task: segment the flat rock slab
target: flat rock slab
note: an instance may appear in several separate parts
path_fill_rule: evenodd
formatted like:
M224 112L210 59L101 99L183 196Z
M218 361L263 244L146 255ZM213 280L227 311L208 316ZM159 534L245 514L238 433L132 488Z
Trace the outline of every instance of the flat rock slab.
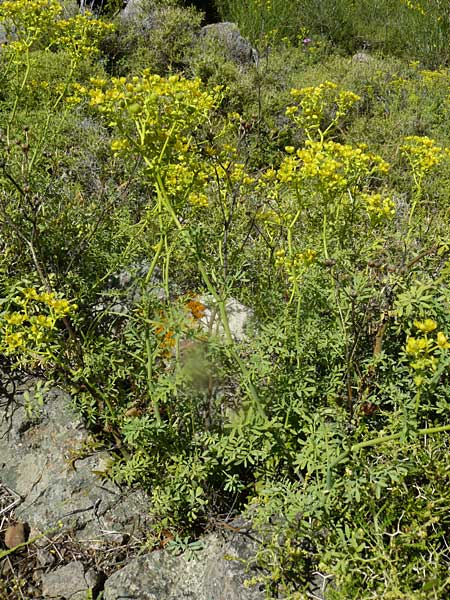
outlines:
M85 571L85 568L81 561L72 561L72 562L47 574L42 577L43 583L42 591L46 600L85 600L89 597L88 592L96 589L99 583L99 578L92 569Z
M247 561L251 564L253 545L246 537L240 534L224 535L212 534L203 538L204 548L195 552L193 557L189 555L173 556L166 551L160 551L136 558L125 567L114 574L105 582L103 600L258 600L264 600L265 594L258 586L244 584L257 574L254 568L246 566Z
M30 379L19 382L10 380L3 375L0 384L0 482L20 495L22 501L14 510L18 519L29 524L33 531L48 532L58 526L64 530L71 530L79 541L99 542L118 541L144 531L146 516L149 511L149 501L142 491L123 491L112 483L100 480L95 472L101 469L105 456L99 453L77 461L74 469L70 462L71 451L80 447L88 438L88 433L80 419L70 407L70 397L60 390L53 388L43 394L43 406L30 418L25 409L27 392L32 396L36 382Z

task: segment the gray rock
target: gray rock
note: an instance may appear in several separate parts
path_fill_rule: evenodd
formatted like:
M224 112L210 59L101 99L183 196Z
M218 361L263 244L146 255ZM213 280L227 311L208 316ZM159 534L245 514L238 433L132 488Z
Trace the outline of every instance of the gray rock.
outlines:
M358 63L360 63L368 65L373 65L377 63L376 59L366 52L362 51L355 53L352 57L352 61Z
M224 49L231 59L242 65L246 65L258 62L258 53L252 46L249 41L242 37L236 23L222 22L208 25L203 27L200 32L200 42L206 43L217 44Z
M0 396L0 481L21 496L22 502L15 509L16 519L28 522L34 532L50 532L57 528L72 531L78 540L87 541L93 546L109 541L116 541L124 536L140 536L145 528L146 515L149 509L149 501L145 494L139 491L123 491L110 482L102 480L98 474L105 459L104 453L95 453L74 463L69 462L73 451L88 439L88 433L80 419L71 409L68 395L54 388L44 392L43 404L38 413L30 416L25 409L24 394L31 391L37 382L25 379L21 384L7 384L3 378Z
M123 25L135 28L137 32L143 33L154 28L155 26L155 16L158 12L158 4L149 0L128 0L127 4L120 13L120 18Z
M150 263L144 260L129 265L111 275L106 282L106 286L100 297L99 301L93 308L96 313L104 311L125 316L129 313L133 306L141 301L143 296L150 295L159 300L164 300L167 296L166 292L162 284L162 276L159 268L156 268L147 282L147 278L150 268ZM172 284L169 288L170 294L176 295L177 291Z
M128 0L125 7L121 12L121 18L125 20L128 19L134 19L142 15L143 9L142 4L142 0Z
M124 568L118 571L106 581L104 591L104 600L190 600L263 600L264 592L256 586L245 585L245 581L255 576L256 572L254 567L244 565L248 560L251 565L254 548L253 544L242 534L233 534L222 537L216 534L212 534L204 538L204 548L196 552L194 558L189 560L190 556L172 556L166 551L158 551L135 559Z
M241 342L247 339L246 331L254 315L253 310L231 297L226 302L226 311L232 336L236 342ZM202 317L201 321L205 328L217 335L223 335L223 328L220 319L218 308L212 298L208 296L202 296L199 301L205 305L204 317Z
M100 576L91 569L86 572L82 562L78 561L74 561L62 567L46 574L42 575L42 589L45 600L57 599L60 600L86 600L88 591L96 589L101 580Z

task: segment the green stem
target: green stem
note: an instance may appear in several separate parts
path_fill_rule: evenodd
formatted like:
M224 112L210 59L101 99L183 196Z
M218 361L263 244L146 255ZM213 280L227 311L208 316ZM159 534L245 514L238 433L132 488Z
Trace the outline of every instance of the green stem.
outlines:
M168 244L167 236L168 235L164 234L164 247L165 251L164 256L163 279L164 291L165 291L166 299L168 300L170 296L169 289L169 283L170 261L170 256L171 250Z
M21 97L29 76L30 68L30 64L29 47L27 47L25 58L26 62L25 67L25 72L17 94L15 98L11 114L8 120L6 128L6 135L7 145L10 146L10 131L11 125L15 117L17 111L18 103ZM19 69L19 65L17 65L17 72Z
M416 184L416 191L411 208L408 220L408 229L405 241L405 245L407 246L410 240L412 233L412 223L413 217L415 213L416 208L422 193L422 176L418 179L414 177Z
M301 367L300 366L300 340L299 329L300 325L301 301L301 297L299 293L297 300L296 320L295 329L296 351L296 356L297 368Z
M159 404L155 394L153 394L153 386L152 382L153 376L153 353L152 353L150 337L149 333L149 329L147 327L145 339L146 343L147 365L147 385L148 395L153 408L154 415L158 426L161 426L161 417L159 408Z
M323 216L322 233L322 238L324 254L325 259L328 260L329 258L327 242L327 211L325 207Z
M163 246L163 239L160 239L157 246L156 247L155 253L151 264L145 278L145 286L147 286L153 274L160 256Z
M416 393L415 404L415 412L416 418L418 415L420 406L421 394L421 389L419 386Z
M361 449L381 445L401 438L402 433L392 434L392 435L375 438L354 444L354 445L344 452L328 467L327 476L327 487L329 491L332 486L332 470L344 461L347 457ZM450 425L419 429L415 432L419 436L431 435L448 431L450 431Z
M251 380L248 370L236 351L234 341L230 329L225 300L214 287L203 263L199 256L194 244L189 233L183 226L179 220L168 197L165 192L163 183L160 175L158 172L155 176L156 189L158 197L169 214L173 222L186 242L197 258L197 266L208 291L213 297L218 307L227 345L230 349L232 356L239 368L242 374L249 394L261 415L265 416L265 412L255 387Z

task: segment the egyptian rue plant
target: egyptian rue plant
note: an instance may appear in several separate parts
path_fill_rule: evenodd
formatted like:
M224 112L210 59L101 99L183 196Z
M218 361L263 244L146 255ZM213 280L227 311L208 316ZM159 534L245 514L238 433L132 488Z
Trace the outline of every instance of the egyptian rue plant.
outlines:
M143 161L146 180L154 193L150 199L147 216L157 222L159 241L155 246L148 278L153 272L158 262L162 259L165 292L169 297L170 248L175 236L192 256L205 286L217 305L227 345L243 376L243 382L253 403L263 412L255 387L250 380L245 366L236 351L226 312L226 290L212 284L217 275L210 272L196 245L193 230L198 208L209 203L204 193L206 184L217 172L202 156L203 148L208 151L204 138L204 128L219 103L219 90L203 91L199 80L188 80L176 75L164 78L144 70L143 75L130 78L112 78L111 82L97 80L90 92L90 104L103 114L109 124L118 134L111 144L112 152L123 157L136 157Z
M98 54L98 45L100 40L112 26L95 19L89 13L66 19L62 18L62 6L55 0L9 0L0 4L0 24L5 28L7 43L2 49L2 61L6 68L5 77L5 94L1 106L4 124L0 137L0 179L2 186L0 197L0 232L9 245L9 255L13 261L23 259L24 249L43 286L48 287L50 283L47 274L46 261L39 251L48 232L48 220L42 218L49 203L44 174L48 169L49 145L67 121L70 107L64 100L77 77L78 68L83 61L88 62ZM53 64L59 60L66 67L57 79L35 80L35 74L39 72L41 63ZM35 118L26 120L26 110L34 110Z
M414 217L417 210L423 197L424 191L423 187L426 177L431 174L439 164L441 164L448 155L448 151L439 146L431 139L426 136L407 136L403 144L400 149L410 168L413 180L414 188L408 219L408 227L406 237L406 244L410 243L412 234L414 230ZM422 218L426 215L421 214Z
M388 173L389 166L382 158L367 150L364 145L356 147L330 139L359 97L351 92L341 91L333 82L326 82L314 88L294 89L291 93L298 103L287 108L286 113L302 131L307 139L305 145L297 149L290 147L286 148L287 155L282 162L277 173L277 179L282 189L289 190L295 199L295 205L288 212L292 217L288 226L288 241L292 236L293 227L317 231L317 221L321 221L321 241L323 256L327 261L333 252L345 249L350 243L354 248L359 235L356 229L365 215L373 225L390 219L394 214L394 204L388 196L371 190L374 181L379 180ZM287 255L291 261L292 248L288 247ZM350 229L355 237L349 238ZM286 193L282 193L282 202L286 197Z
M15 91L13 106L7 121L6 136L8 144L10 144L11 130L19 104L26 94L32 68L32 56L34 51L53 52L60 50L70 58L65 81L59 82L59 88L49 108L55 110L67 90L79 63L96 55L100 41L114 26L92 18L89 12L67 19L61 18L63 7L55 0L7 0L0 5L0 22L5 29L7 41L4 50L6 57L13 66L12 78Z
M64 344L62 322L76 312L77 305L51 291L39 290L33 287L19 289L18 293L7 301L6 308L0 315L0 351L22 365L27 365L54 367L63 360L60 351Z

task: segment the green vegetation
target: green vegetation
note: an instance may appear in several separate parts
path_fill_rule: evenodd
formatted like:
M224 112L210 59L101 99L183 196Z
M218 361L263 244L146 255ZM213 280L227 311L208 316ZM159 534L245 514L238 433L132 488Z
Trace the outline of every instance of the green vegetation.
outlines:
M94 432L116 450L107 477L148 488L155 525L148 542L156 546L168 527L185 546L220 516L248 512L262 540L257 559L268 598L302 598L314 572L328 577L327 599L442 600L449 596L450 288L450 131L450 80L446 40L447 15L437 0L423 7L415 2L367 2L373 20L355 2L248 2L217 2L220 11L234 19L262 53L258 64L239 66L223 50L196 41L201 15L170 2L157 3L154 28L144 31L117 23L116 27L88 14L69 17L56 0L6 0L0 4L0 19L9 40L0 51L0 284L1 288L0 347L2 366L35 372L66 387ZM254 312L245 338L235 338L227 305L234 297ZM220 322L220 331L205 325L206 303ZM113 284L125 269L135 292ZM353 58L345 53L364 47L380 51Z

